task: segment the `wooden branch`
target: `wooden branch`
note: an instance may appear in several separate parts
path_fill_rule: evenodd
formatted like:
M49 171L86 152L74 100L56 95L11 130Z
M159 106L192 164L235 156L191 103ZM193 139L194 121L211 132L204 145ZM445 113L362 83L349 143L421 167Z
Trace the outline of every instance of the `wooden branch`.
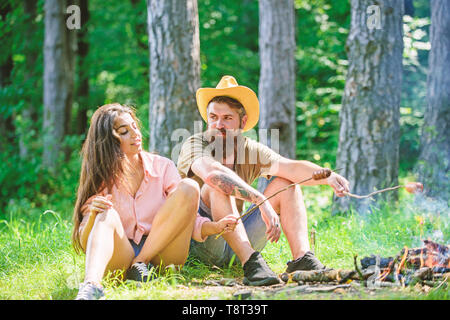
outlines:
M290 276L293 281L300 282L332 282L336 281L340 283L345 282L350 279L360 279L356 276L356 272L353 270L329 270L324 270L299 271L292 272Z
M406 188L406 190L410 193L418 193L423 191L423 185L419 182L410 182L405 185L400 185L379 190L373 192L369 194L363 196L354 194L348 192L344 192L345 195L355 198L360 199L368 198L379 193L383 193L383 192L395 190L401 188Z
M369 194L361 196L362 195L358 195L347 192L342 192L346 195L354 198L361 199L372 197L372 196L377 194L380 193L387 191L394 190L399 188L406 187L401 185L400 186L390 187L392 188L387 188L375 191Z
M433 276L432 268L424 267L414 272L414 276L413 277L419 280L430 280L434 277Z
M337 289L347 289L351 288L351 284L338 284L336 285L296 285L298 286L288 288L284 287L280 289L274 291L274 294L283 294L292 295L298 293L320 293L333 292Z

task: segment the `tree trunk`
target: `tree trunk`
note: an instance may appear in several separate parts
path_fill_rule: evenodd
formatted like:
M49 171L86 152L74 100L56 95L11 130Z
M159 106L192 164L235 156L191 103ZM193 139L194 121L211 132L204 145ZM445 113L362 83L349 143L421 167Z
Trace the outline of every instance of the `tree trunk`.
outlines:
M2 49L5 56L3 61L0 61L0 89L7 86L11 84L12 81L11 78L12 71L14 66L12 58L12 49L13 45L11 40L12 36L11 34L7 34L3 40L2 38ZM14 135L15 129L13 121L13 117L12 113L8 112L2 108L0 108L2 111L0 118L0 147L3 143L8 144L12 144L14 140ZM6 21L9 18L7 17L13 10L10 3L8 2L0 6L0 17L2 21Z
M259 50L261 67L258 93L260 104L260 119L259 126L261 142L279 151L281 155L294 159L295 155L296 133L295 108L295 51L296 47L295 38L295 17L294 4L292 0L259 0ZM278 141L271 139L271 129L277 129L279 137ZM260 190L264 189L268 180L260 179L259 186ZM267 130L266 135L260 129ZM267 135L267 141L263 140ZM277 143L280 145L271 145Z
M88 118L87 120L87 111L89 108L89 66L87 63L87 57L89 52L88 31L89 15L88 4L88 0L79 0L80 6L81 22L81 28L78 32L77 40L78 48L78 55L79 59L78 70L79 83L77 91L77 98L79 103L79 107L77 115L76 134L82 134L87 131Z
M200 84L200 56L199 29L197 0L173 0L169 1L147 0L150 61L150 73L149 140L149 149L170 158L176 162L177 154L172 155L175 144L180 143L177 129L187 129L191 135L194 131L194 121L202 121L196 106L195 94Z
M65 0L45 0L45 28L44 51L44 111L43 128L44 132L43 147L43 166L51 171L55 171L59 153L62 149L62 142L65 135L68 131L68 126L72 101L73 87L73 56L71 56L72 49L71 45L72 43L66 23L65 16L67 7Z
M25 24L24 51L26 58L25 82L33 81L35 74L35 65L36 65L39 53L34 48L32 40L36 30L35 20L37 13L36 0L26 0L23 2L24 12L26 16ZM28 156L29 152L28 149L30 141L33 138L29 134L37 117L37 112L35 104L33 102L31 97L24 97L26 102L21 112L22 120L22 126L18 130L20 157L24 161Z
M379 9L379 16L372 0L351 0L351 26L346 45L349 62L340 116L340 133L336 168L343 168L339 173L348 179L350 183L351 192L357 194L365 194L385 187L398 185L399 137L399 111L401 91L402 59L403 44L402 33L403 1L391 0L376 1ZM365 212L373 202L345 197L339 199L335 197L333 212L348 210L351 203L358 212ZM385 200L392 201L396 199L396 193L382 193L381 195Z
M441 198L447 201L450 197L450 170L450 78L450 1L446 0L434 0L430 2L431 6L431 23L430 32L431 50L429 56L429 70L427 84L428 88L427 93L428 104L425 113L421 141L421 153L418 166L419 178L424 184L424 190L428 196Z

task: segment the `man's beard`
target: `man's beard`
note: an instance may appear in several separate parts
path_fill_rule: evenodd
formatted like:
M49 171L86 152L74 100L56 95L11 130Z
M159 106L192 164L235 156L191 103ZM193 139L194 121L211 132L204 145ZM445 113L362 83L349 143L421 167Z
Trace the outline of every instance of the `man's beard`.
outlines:
M212 154L214 158L218 161L222 162L222 160L232 155L236 152L237 148L238 138L241 134L241 129L236 130L216 129L209 129L207 132L207 138L212 148Z

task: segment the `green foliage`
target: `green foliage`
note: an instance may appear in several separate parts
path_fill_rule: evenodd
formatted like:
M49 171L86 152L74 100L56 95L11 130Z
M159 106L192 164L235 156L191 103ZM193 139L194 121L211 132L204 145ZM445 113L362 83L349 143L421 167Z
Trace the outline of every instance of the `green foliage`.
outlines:
M427 79L428 55L430 48L429 35L430 17L415 17L405 16L403 29L404 33L404 42L403 63L404 69L403 74L402 99L400 111L401 115L400 122L401 133L400 150L400 171L404 173L413 169L416 164L419 155L420 137L420 129L423 124L423 118L427 103L426 95L427 91Z
M220 79L224 75L231 75L235 76L238 82L252 88L256 93L258 90L259 69L258 38L259 19L258 6L258 1L247 0L241 1L227 0L219 1L205 0L198 2L200 34L201 62L201 84L205 87L215 87Z
M329 167L334 167L339 135L339 113L343 90L345 83L345 72L347 64L345 49L345 43L348 33L350 18L349 14L350 10L348 1L336 1L317 0L313 1L296 1L297 31L297 128L297 158L316 162Z
M4 48L0 52L0 64L12 56L13 66L11 80L6 86L0 86L0 111L2 115L0 142L0 183L2 187L0 193L0 216L9 212L7 205L25 200L39 207L57 192L55 199L66 198L74 200L80 170L79 151L85 135L69 135L64 137L65 151L60 158L60 170L55 177L44 170L41 165L42 160L43 64L44 22L44 0L39 0L36 5L36 16L31 19L25 15L22 3L10 1L12 9L1 23L0 38L7 41ZM87 26L88 30L89 54L83 62L78 57L75 73L75 93L79 86L77 69L82 68L88 70L90 88L89 97L74 96L71 129L73 133L81 103L88 109L88 119L98 106L111 102L119 102L134 105L142 122L145 143L148 143L148 99L149 95L148 74L148 40L146 26L146 1L137 2L134 6L131 2L111 1L106 11L104 2L92 0L89 4L90 18ZM25 110L31 110L31 117L24 114ZM32 37L23 37L32 29ZM26 151L26 155L20 155L21 148ZM3 121L8 125L3 131ZM19 139L24 147L20 146Z

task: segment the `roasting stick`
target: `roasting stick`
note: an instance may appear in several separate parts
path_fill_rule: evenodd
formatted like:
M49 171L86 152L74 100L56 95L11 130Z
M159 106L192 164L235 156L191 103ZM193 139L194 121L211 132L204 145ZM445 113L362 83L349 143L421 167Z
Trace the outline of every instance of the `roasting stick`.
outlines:
M344 191L343 193L348 196L359 199L362 199L371 197L376 194L391 190L394 190L405 186L396 186L394 187L378 190L369 194L361 196L362 195L358 195L347 192Z
M306 179L299 182L293 183L279 190L262 201L244 214L237 218L237 220L241 219L250 214L253 212L266 201L270 199L280 193L296 185L298 185L306 182L312 180L319 180L327 178L331 175L332 171L331 169L326 168L324 169L318 170L313 172L312 177ZM218 234L214 239L218 239L224 232L223 230L222 232ZM338 169L334 171L338 171L340 169Z
M373 195L387 191L393 190L401 188L406 188L406 190L410 193L415 193L422 192L423 190L423 185L419 182L410 182L405 185L401 185L387 188L375 191L369 194L363 196L354 194L348 192L344 192L345 195L359 199L362 199L372 197Z

